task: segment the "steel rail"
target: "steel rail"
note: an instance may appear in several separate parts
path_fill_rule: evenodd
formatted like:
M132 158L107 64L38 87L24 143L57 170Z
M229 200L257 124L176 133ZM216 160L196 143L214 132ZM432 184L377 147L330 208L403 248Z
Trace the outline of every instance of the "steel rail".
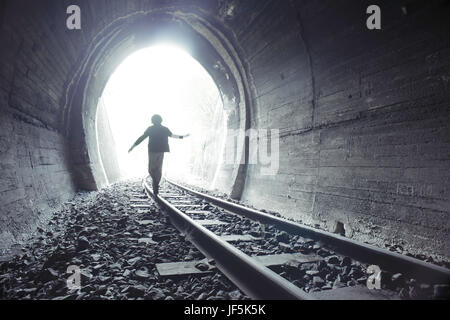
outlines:
M246 294L250 297L257 300L314 300L313 297L302 290L268 268L258 263L252 258L228 243L207 229L196 222L171 204L159 195L155 197L151 190L151 188L144 178L143 187L148 196L152 196L157 202L167 213L173 225L181 232L186 235L188 240L194 244L206 257L215 261L215 265L221 271L238 287Z
M331 249L341 254L349 256L363 262L379 266L383 270L396 273L400 272L409 277L435 284L446 284L450 283L450 270L446 268L422 261L418 259L397 253L392 252L369 244L363 243L335 234L310 227L281 218L253 209L205 194L166 179L171 184L190 193L207 200L219 206L232 212L241 214L251 219L265 223L274 225L282 230L308 238L321 241Z

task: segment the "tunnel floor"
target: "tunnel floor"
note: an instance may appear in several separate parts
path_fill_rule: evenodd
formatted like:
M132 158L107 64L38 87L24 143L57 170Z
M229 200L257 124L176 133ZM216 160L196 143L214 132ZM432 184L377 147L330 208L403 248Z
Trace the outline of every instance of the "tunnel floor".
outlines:
M141 180L130 180L115 184L96 192L83 192L65 204L60 211L55 212L45 229L38 228L37 233L26 245L17 250L14 257L0 257L0 300L20 299L39 300L226 300L245 300L250 299L217 270L207 274L163 277L159 275L156 265L160 263L191 261L198 261L206 258L190 242L173 227L167 217L152 200L148 200L143 194ZM80 271L80 279L79 288L71 288L75 268ZM432 294L431 286L420 287L420 293L428 297ZM416 292L402 294L398 294L405 299L409 299L412 293L415 297ZM414 284L411 288L416 289Z
M69 300L100 299L197 300L237 300L246 299L243 293L218 271L207 275L178 278L166 278L160 277L155 267L155 263L196 260L204 256L179 234L154 204L150 204L148 208L132 208L131 195L142 192L140 181L128 181L113 185L98 192L82 193L66 204L63 209L55 214L46 229L38 229L38 236L21 249L22 253L7 261L0 262L0 299L44 299ZM73 272L68 273L69 267L81 269L80 285L82 289L72 288L67 285Z

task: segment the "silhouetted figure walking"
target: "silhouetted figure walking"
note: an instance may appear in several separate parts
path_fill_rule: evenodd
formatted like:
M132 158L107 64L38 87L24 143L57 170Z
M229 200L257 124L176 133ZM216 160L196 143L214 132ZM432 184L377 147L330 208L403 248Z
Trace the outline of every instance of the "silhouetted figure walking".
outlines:
M170 152L168 141L168 137L182 139L189 136L189 134L184 136L178 135L174 135L168 128L161 125L162 121L162 117L159 115L153 115L152 120L153 126L150 126L144 133L133 145L128 152L130 152L143 141L148 137L149 138L148 151L149 161L148 170L152 179L153 187L153 191L156 197L159 191L159 185L162 175L162 169L164 157L164 153Z

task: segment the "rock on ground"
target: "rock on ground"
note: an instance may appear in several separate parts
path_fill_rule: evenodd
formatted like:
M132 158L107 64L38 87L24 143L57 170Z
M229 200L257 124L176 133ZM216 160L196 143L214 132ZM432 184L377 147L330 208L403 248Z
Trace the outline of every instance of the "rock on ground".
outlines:
M98 192L80 193L52 218L46 230L40 229L34 240L22 249L22 253L9 260L0 263L0 299L45 299L68 300L111 299L149 299L162 300L185 299L206 299L210 297L217 299L247 299L235 286L219 272L196 277L192 276L175 279L161 278L156 270L155 263L193 260L203 257L201 253L181 236L170 224L164 215L152 201L149 209L137 209L131 207L132 194L143 193L139 181L129 181L113 185ZM80 280L80 288L75 280L78 273Z

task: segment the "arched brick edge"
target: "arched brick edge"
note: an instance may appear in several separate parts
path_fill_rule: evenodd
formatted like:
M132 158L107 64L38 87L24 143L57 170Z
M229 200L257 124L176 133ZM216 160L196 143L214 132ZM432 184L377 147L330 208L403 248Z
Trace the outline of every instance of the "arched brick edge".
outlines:
M187 50L209 72L220 91L224 107L228 115L227 128L246 130L250 127L250 118L251 102L247 75L236 48L232 43L232 38L224 27L212 17L206 17L195 8L179 10L175 8L161 9L135 12L116 19L95 36L73 76L68 83L64 115L64 125L75 182L80 189L95 190L105 185L106 181L97 147L97 140L95 132L95 119L98 101L109 78L120 63L131 53L163 40L173 42ZM248 154L248 142L243 136L237 144L237 161L233 164L221 164L217 188L228 193L237 200L241 197L245 183Z

